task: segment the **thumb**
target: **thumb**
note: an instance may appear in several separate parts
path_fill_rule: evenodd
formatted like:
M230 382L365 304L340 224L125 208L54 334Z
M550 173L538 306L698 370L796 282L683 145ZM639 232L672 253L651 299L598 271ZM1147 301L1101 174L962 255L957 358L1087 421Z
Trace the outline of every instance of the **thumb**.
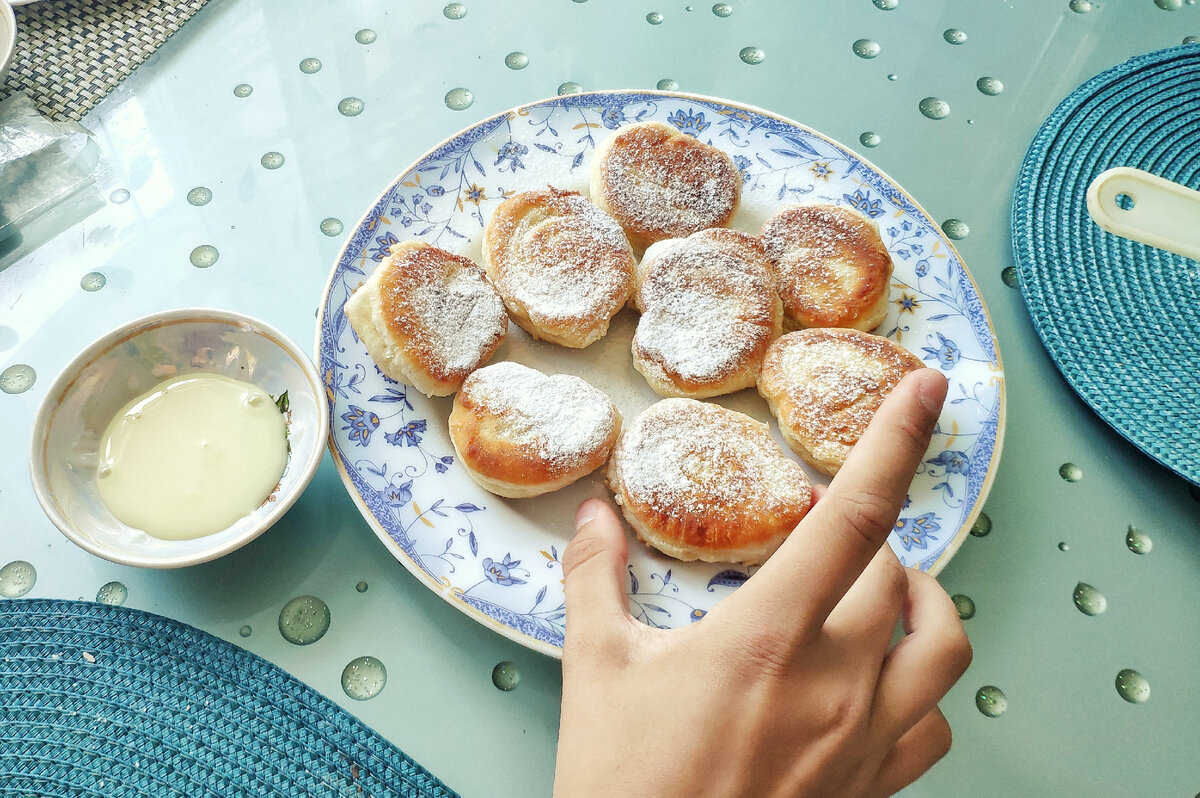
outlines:
M581 504L576 514L576 532L563 554L564 587L566 608L566 647L568 651L580 645L597 646L603 650L618 642L631 620L625 586L628 555L626 539L620 522L611 508L604 501L589 499Z

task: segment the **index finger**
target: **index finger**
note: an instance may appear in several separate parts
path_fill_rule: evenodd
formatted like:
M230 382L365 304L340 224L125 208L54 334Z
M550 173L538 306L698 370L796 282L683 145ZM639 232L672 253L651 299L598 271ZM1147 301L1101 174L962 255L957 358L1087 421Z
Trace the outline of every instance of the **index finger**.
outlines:
M891 532L917 468L927 448L947 391L947 380L934 369L922 369L907 375L888 396L823 496L782 545L735 597L747 590L746 598L766 606L777 628L794 630L798 635L818 631L851 585L855 582Z

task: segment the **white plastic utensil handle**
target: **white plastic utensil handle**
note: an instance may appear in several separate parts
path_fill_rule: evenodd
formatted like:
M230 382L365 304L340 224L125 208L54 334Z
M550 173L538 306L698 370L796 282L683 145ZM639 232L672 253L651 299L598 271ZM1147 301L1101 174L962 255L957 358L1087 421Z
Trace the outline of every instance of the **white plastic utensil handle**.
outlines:
M1116 167L1103 172L1092 181L1087 190L1087 208L1092 219L1103 229L1114 234L1195 259L1200 260L1200 191L1193 190L1145 171L1128 167Z

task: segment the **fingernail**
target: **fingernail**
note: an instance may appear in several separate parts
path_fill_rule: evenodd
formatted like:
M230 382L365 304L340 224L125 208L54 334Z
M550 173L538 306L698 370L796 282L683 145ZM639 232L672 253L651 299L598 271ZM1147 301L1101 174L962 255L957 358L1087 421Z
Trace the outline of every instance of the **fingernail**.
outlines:
M946 380L940 373L930 369L925 369L918 387L918 397L923 407L933 416L940 414L946 394L948 385Z
M596 516L596 510L593 500L587 500L580 505L577 511L575 526L576 531L581 529L593 520Z

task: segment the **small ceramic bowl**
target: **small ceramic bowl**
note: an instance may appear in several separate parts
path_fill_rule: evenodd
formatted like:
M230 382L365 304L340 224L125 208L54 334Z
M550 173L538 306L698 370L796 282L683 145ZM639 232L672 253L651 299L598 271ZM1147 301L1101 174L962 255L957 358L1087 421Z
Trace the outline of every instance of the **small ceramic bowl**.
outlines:
M31 473L37 497L50 519L70 540L91 553L117 563L152 568L173 568L209 561L241 547L267 530L287 511L310 482L321 460L329 431L320 375L304 351L274 328L256 319L224 310L189 308L158 313L133 321L109 333L78 355L53 382L36 418L31 449ZM290 407L288 425L289 456L278 487L266 503L225 530L190 540L163 540L119 522L102 502L96 483L99 443L110 421L124 405L169 377L198 372L216 373L255 384L275 398L287 391Z

